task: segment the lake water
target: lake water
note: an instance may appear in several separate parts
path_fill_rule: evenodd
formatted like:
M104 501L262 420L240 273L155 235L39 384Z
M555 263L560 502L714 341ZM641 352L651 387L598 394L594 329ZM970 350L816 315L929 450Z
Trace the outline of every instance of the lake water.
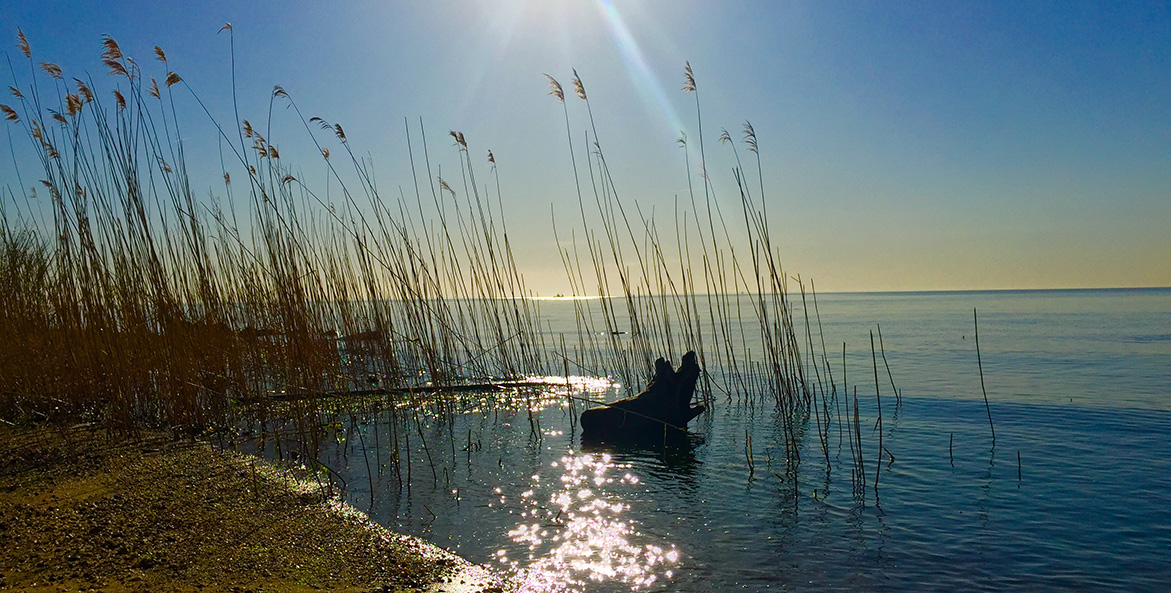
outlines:
M350 502L393 530L418 536L509 574L527 591L909 591L942 590L977 591L1171 591L1171 289L1106 290L818 295L818 309L829 356L840 369L842 342L847 343L847 380L858 387L866 487L854 487L850 446L832 416L827 455L821 449L813 418L806 424L795 474L785 469L783 431L771 405L716 398L714 407L691 423L691 446L662 450L584 451L562 394L550 390L548 404L530 423L529 413L499 404L398 412L400 448L410 459L408 488L389 462L392 419L386 413L345 422L321 453L321 460L344 477ZM869 333L877 327L903 403L896 407L880 360L884 448L880 468ZM571 302L545 301L541 307L551 333L573 328ZM973 334L973 308L979 311L980 357L996 438L993 445ZM620 390L602 388L590 397L617 398Z

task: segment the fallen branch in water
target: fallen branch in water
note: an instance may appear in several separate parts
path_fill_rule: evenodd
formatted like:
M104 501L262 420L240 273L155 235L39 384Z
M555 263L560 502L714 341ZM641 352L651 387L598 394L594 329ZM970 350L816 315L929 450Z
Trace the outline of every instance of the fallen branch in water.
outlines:
M345 390L322 392L276 393L269 395L270 399L282 401L293 401L318 398L382 396L389 395L420 394L451 393L485 392L534 387L542 387L561 386L562 382L520 380L505 380L499 381L445 385L432 385L354 390Z

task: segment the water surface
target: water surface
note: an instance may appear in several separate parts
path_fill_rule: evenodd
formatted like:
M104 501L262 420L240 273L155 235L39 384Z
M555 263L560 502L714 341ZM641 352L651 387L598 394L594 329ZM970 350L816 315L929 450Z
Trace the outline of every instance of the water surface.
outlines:
M529 590L814 591L1030 590L1163 591L1171 582L1171 438L1171 289L859 294L818 295L822 332L813 336L819 356L823 341L839 386L842 343L846 342L846 379L859 392L866 486L852 480L852 454L832 410L827 453L822 451L812 418L805 427L799 467L785 467L782 429L771 404L717 399L715 408L693 421L689 446L660 450L584 451L561 390L547 391L547 407L531 418L526 411L499 405L397 413L358 418L336 434L321 459L346 478L350 502L393 530L418 535L478 562L509 572ZM877 388L884 393L884 454L879 455L869 334L880 325L886 357L903 400L896 408L884 368ZM570 303L551 301L541 305L551 333L558 335L574 328ZM996 436L994 445L976 359L973 308L978 310L981 360ZM409 460L410 488L388 458L393 433ZM620 388L593 392L590 397L619 398Z

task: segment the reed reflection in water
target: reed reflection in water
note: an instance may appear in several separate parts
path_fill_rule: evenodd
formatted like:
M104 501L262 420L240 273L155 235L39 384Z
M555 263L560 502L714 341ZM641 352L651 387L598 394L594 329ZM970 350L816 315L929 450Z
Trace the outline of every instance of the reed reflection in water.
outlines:
M609 454L579 454L572 452L550 465L563 471L555 484L543 484L539 475L533 475L531 488L521 493L521 522L507 533L513 542L528 545L529 555L524 559L509 558L505 550L497 550L497 560L514 573L519 592L555 592L580 590L589 582L622 582L635 591L651 585L661 578L670 579L673 573L670 567L678 561L679 555L673 544L667 549L654 545L637 543L640 534L635 523L624 514L631 507L621 499L623 492L637 486L641 480L630 472L631 464L616 464ZM500 504L507 504L507 497L501 495Z

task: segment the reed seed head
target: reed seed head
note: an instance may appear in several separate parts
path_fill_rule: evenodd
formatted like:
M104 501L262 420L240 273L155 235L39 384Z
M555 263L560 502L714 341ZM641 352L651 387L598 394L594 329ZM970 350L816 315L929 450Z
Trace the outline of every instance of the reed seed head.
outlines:
M122 53L118 44L111 36L104 36L102 42L104 50L102 56L103 60L119 60L125 57L123 53Z
M561 86L554 78L547 74L544 74L548 80L550 89L548 94L553 96L563 103L564 101L564 94Z
M80 79L75 78L74 80L77 86L79 95L85 103L89 103L93 101L94 96L91 89Z
M157 82L154 77L151 77L151 87L149 91L150 95L156 98L160 98L160 94L159 89Z
M225 30L232 31L232 26L230 22L226 22L217 33L225 31Z
M0 104L0 110L4 115L5 119L11 121L19 121L19 117L17 113L10 106L6 105Z
M321 118L319 117L312 117L308 122L318 124L321 129L333 132L334 130L333 126Z
M81 98L77 95L71 93L67 93L66 98L67 111L71 117L75 117L80 111L83 104Z
M17 46L20 52L27 58L31 58L31 51L30 46L22 30L18 28L18 42Z
M170 87L182 81L182 78L174 72L168 72L165 81L165 86Z
M9 86L8 88L12 95L17 98L19 99L23 99L24 98L22 93L16 88L12 86Z
M103 59L103 63L109 70L109 75L121 75L130 78L130 74L123 64L115 60L107 59Z
M688 60L685 63L685 78L682 90L685 92L696 92L696 85L692 69Z
M53 63L47 62L41 62L41 69L47 73L48 73L51 78L56 79L60 79L63 77L61 68L57 65Z
M458 146L463 150L467 151L467 146L466 141L462 132L458 132L450 129L449 134L455 141Z
M166 53L161 49L161 46L154 46L154 51L156 55L156 59L161 62L165 64L167 63Z
M745 141L748 146L750 151L759 154L758 149L757 138L751 123L746 121L743 127L744 131L744 137Z
M119 111L126 109L126 100L122 93L117 90L113 91L117 105Z
M582 82L575 69L573 69L573 83L576 93L580 99L588 101L586 93Z

